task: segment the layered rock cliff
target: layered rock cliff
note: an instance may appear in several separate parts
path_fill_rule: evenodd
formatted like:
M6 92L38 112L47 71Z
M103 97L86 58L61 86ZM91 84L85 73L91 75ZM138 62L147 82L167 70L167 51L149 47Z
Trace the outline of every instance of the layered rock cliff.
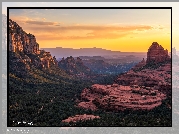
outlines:
M170 58L168 54L168 50L166 49L165 51L163 47L156 42L153 42L151 46L149 48L147 54L147 61L145 62L149 63L153 62L154 63L164 62L170 60Z
M9 50L13 52L24 52L26 54L30 54L35 53L33 54L38 54L40 53L39 49L39 45L36 41L36 40L35 36L29 33L28 35L24 30L23 32L23 30L18 24L10 19L9 20Z
M15 22L10 19L9 20L9 47L10 55L11 59L14 54L11 53L15 53L17 59L10 62L21 62L25 64L26 68L26 69L30 69L30 64L37 66L35 67L44 68L48 68L52 65L58 65L56 58L51 56L50 52L47 52L43 50L39 50L39 45L36 41L36 40L35 36L29 33L28 35L16 22ZM17 54L18 56L20 58L17 58Z

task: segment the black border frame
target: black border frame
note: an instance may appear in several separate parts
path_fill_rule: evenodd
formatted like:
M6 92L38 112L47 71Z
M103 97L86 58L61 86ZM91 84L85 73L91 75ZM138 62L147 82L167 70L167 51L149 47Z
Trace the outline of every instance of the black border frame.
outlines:
M172 88L172 7L7 7L7 127L23 127L21 126L9 126L9 115L8 117L9 111L9 10L12 9L170 9L171 11L171 90ZM171 126L134 126L137 127L172 127L172 123ZM53 126L22 126L28 128L28 127L32 128L30 127L55 127ZM117 127L115 126L95 126L98 127ZM171 122L172 120L172 104L171 106ZM135 127L133 126L118 126L121 127ZM57 127L63 127L61 126L54 126ZM86 127L92 127L90 126L83 126ZM173 98L171 93L171 99ZM74 126L77 127L79 126ZM171 91L172 93L172 90Z

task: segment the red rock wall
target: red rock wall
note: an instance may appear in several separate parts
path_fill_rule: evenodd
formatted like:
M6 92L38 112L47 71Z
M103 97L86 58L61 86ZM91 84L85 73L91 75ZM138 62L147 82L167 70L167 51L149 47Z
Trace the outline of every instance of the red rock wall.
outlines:
M39 52L39 45L36 41L36 39L34 35L30 34L28 34L25 32L23 30L18 24L10 19L9 22L9 51L18 52L18 51L22 52L22 51L26 53L30 53L39 54L40 50Z

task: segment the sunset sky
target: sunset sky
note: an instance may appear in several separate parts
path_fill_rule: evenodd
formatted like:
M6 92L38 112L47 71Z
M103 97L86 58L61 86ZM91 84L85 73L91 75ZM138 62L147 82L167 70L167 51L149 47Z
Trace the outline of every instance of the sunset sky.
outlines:
M28 33L34 34L38 43L40 44L40 48L53 48L57 47L70 48L93 48L93 47L116 51L129 52L146 52L151 44L156 41L166 49L170 51L171 45L171 9L10 9L9 14L10 19L16 22Z

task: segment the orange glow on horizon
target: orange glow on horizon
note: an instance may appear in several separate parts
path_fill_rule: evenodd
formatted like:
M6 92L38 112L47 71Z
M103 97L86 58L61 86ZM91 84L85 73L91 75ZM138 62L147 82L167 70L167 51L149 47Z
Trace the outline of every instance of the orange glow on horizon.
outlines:
M114 21L113 23L109 23L105 16L104 18L108 23L104 23L98 18L92 23L86 23L86 19L82 22L84 20L77 20L81 23L74 23L76 18L82 17L81 13L77 14L73 13L76 15L73 20L70 18L66 18L65 17L66 21L60 20L59 22L58 18L54 21L50 18L51 16L40 17L28 16L30 14L24 15L10 15L10 19L16 22L22 27L25 32L33 34L35 36L40 48L54 48L58 47L79 49L80 48L102 48L108 50L114 51L129 52L147 52L149 47L153 42L157 42L170 52L171 50L171 28L169 19L170 19L169 15L164 19L168 21L166 22L163 21L164 18L158 19L161 16L155 16L159 21L155 23L151 21L150 23L145 20L141 19L140 22L130 22L132 23L119 22ZM149 21L153 20L153 15L149 15ZM123 16L126 22L128 22L129 17ZM114 15L112 14L107 17L110 17ZM41 12L33 10L35 12ZM145 12L149 14L151 12ZM89 19L90 22L93 20Z

